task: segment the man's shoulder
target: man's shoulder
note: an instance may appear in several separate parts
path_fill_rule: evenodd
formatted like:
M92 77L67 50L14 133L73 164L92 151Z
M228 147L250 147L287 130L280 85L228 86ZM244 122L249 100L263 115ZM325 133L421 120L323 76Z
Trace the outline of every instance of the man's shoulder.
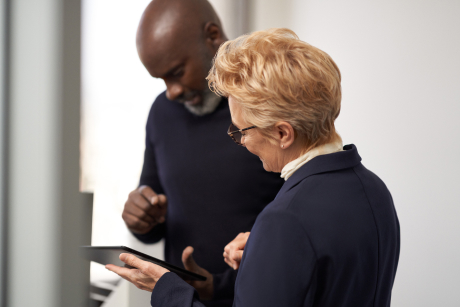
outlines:
M168 106L169 103L171 103L166 96L166 91L164 91L158 95L155 99L151 107L151 110L161 109Z
M157 96L154 101L150 109L148 118L148 122L154 121L161 122L168 118L168 114L174 116L175 116L179 113L183 112L184 107L177 102L169 100L166 96L166 90Z

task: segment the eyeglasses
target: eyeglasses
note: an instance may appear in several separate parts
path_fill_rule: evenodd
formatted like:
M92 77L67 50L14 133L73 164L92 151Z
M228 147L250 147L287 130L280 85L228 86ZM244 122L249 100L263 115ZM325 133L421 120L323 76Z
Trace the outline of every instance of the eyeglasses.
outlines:
M253 126L242 129L240 129L232 123L231 123L228 129L227 133L232 139L236 144L243 146L243 145L241 142L242 136L244 135L242 132L250 129L257 128L256 126Z

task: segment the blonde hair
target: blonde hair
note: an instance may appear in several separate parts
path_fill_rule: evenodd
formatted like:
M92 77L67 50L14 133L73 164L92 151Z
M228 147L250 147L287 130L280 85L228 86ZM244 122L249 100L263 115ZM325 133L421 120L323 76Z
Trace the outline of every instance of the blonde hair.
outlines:
M280 121L288 122L293 128L296 135L305 139L305 149L309 149L341 138L335 130L334 123L340 112L341 98L341 77L339 69L329 55L319 49L300 40L294 32L288 29L276 28L241 36L221 45L214 59L213 66L210 71L207 78L210 87L216 94L227 97L231 94L240 104L243 118L249 123L258 127L260 132L273 142L270 131L275 124Z

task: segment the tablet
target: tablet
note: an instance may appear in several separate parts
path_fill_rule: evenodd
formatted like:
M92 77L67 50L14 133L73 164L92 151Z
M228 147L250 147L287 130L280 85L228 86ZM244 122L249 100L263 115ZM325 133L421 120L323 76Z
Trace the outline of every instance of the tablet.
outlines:
M104 265L111 264L119 266L132 268L119 259L119 255L122 253L128 253L134 255L142 260L156 264L169 270L170 271L175 273L185 280L196 280L205 281L206 277L173 265L161 260L124 246L81 246L82 257L88 260L96 262Z

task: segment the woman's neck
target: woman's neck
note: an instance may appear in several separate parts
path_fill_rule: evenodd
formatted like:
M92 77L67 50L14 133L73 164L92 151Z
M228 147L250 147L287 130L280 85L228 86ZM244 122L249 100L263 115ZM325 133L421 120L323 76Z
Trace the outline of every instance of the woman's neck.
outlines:
M281 177L286 180L296 171L305 164L316 156L328 154L344 150L343 149L343 145L340 137L339 139L333 142L318 146L313 148L302 154L295 159L293 159L282 168L281 173Z

